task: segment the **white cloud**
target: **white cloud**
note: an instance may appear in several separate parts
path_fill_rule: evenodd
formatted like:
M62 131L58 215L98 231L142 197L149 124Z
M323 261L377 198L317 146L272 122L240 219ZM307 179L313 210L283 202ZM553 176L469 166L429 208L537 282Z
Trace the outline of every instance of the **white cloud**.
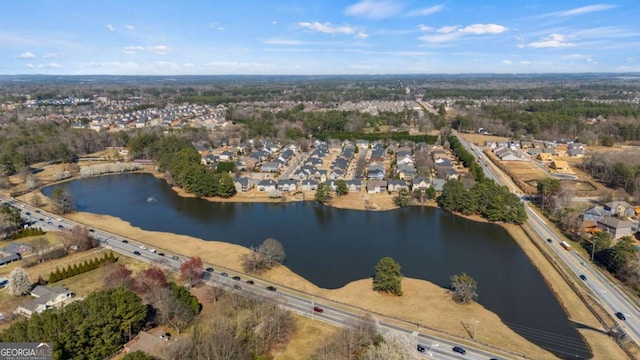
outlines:
M272 20L272 25L277 25L278 23L278 22L274 20L273 22Z
M111 24L107 24L106 27L109 31L113 31L115 30L115 26L114 28Z
M512 63L512 61L510 60L503 60L502 63L506 65L511 65Z
M43 54L42 58L47 59L53 58L57 58L58 55L55 53L48 53L44 55Z
M371 19L380 19L390 17L399 13L405 7L402 3L390 0L362 0L359 2L349 6L345 9L345 13L348 15L363 17Z
M93 62L89 63L89 67L96 68L106 68L131 69L135 69L139 67L139 63L129 61L125 62L115 61L105 61L103 62Z
M125 24L125 28L128 30L133 30L136 28L132 25L128 25L130 24L126 25Z
M427 16L441 11L444 7L443 5L437 5L429 7L420 9L416 9L411 11L406 15L408 16Z
M440 43L454 40L462 36L467 35L501 34L509 29L505 26L494 24L473 24L466 27L452 26L444 26L436 30L436 34L429 34L421 36L418 39L425 42L432 43ZM425 30L430 31L433 29L425 27Z
M355 36L355 38L360 39L365 39L369 36L367 34L362 32L358 32Z
M351 27L347 26L343 26L335 27L329 22L322 23L315 21L317 22L300 22L298 25L303 28L305 28L309 30L314 31L335 35L336 34L352 34L356 31Z
M177 64L169 62L163 61L157 61L153 63L153 66L163 69L180 69L180 66Z
M419 24L418 27L419 30L422 31L432 31L433 29L434 28L421 24Z
M264 44L273 45L289 45L287 46L301 45L302 43L301 41L292 39L268 38L270 39L266 39L262 40L263 45Z
M61 65L57 63L49 63L45 64L40 64L36 67L41 68L62 68L62 65Z
M34 66L33 64L29 63L28 64L27 62L26 67L31 68L35 67Z
M153 46L145 46L147 47L139 46L125 46L122 51L122 53L130 55L145 51L151 52L158 55L165 55L169 51L169 47L165 45L155 45Z
M560 34L552 34L537 41L525 45L532 48L554 48L571 47L575 45L567 41L567 36ZM520 45L519 47L524 47Z
M580 15L594 12L603 11L616 7L615 5L605 4L595 4L597 5L592 5L581 7L575 8L570 10L558 12L547 14L547 16L562 16L564 17L569 16Z
M32 52L28 51L26 51L18 56L19 59L32 59L36 57Z
M523 60L519 62L520 64L525 65L530 65L531 63L531 61Z
M196 66L192 63L186 63L181 66L184 68L195 68Z
M450 33L455 31L459 29L458 28L457 26L443 26L436 31L439 33Z
M459 31L465 33L469 33L478 35L487 34L497 34L505 32L507 28L501 25L493 24L474 24L458 30Z

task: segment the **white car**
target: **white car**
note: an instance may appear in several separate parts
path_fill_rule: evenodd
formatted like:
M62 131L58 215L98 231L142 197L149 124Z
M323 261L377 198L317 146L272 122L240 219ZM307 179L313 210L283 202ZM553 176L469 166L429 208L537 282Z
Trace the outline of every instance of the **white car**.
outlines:
M156 249L150 249L149 251L152 253L156 253Z
M147 249L146 246L142 245L140 245L139 248L143 250L146 250Z

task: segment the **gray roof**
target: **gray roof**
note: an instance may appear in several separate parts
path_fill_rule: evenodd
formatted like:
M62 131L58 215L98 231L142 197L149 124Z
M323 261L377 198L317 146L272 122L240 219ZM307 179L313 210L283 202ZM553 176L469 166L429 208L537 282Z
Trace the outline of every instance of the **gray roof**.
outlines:
M604 217L596 221L599 224L605 225L605 226L617 229L624 228L631 228L632 224L631 222L613 217Z

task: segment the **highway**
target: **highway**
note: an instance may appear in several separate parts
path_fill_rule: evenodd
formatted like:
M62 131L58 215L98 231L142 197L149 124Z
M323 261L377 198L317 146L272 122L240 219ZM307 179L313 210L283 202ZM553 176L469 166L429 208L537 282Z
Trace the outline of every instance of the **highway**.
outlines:
M242 292L265 298L274 299L288 309L302 315L340 327L344 327L353 323L366 312L364 310L345 305L331 305L323 303L323 300L313 295L290 289L277 288L278 285L254 278L211 264L204 264L205 268L212 267L214 271L203 271L203 279L208 282L234 292ZM500 351L499 355L471 346L472 342L460 343L423 333L405 323L396 322L382 317L374 317L382 334L396 333L401 334L411 339L416 355L431 359L471 359L475 360L500 359L523 359L521 357ZM166 252L162 249L152 249L143 243L114 234L102 229L90 228L91 234L99 241L100 245L115 252L138 259L147 263L159 265L170 271L179 271L181 262L187 258L183 255ZM49 213L17 200L1 196L2 202L8 202L20 209L23 219L36 222L32 225L47 231L68 231L77 225L84 226L71 220ZM454 346L459 346L467 350L465 355L456 353L452 350ZM324 312L318 313L313 310L315 306L321 307ZM424 347L424 352L417 352L417 345ZM269 286L275 287L276 291L268 291ZM254 284L247 283L250 279ZM133 254L137 251L140 255Z
M560 244L564 239L557 235L546 222L521 195L528 217L527 224L540 236L537 240L547 245L567 266L574 273L576 282L582 282L590 290L593 295L614 318L617 323L636 344L640 344L640 311L634 303L619 287L604 276L599 269L591 265L589 261L581 257L577 252L565 250ZM488 166L485 160L479 160L487 177L492 178L497 184L509 185L501 180L492 167ZM462 138L458 138L466 149L478 159L483 159L482 151ZM626 320L621 320L614 316L617 311L624 314ZM579 275L584 275L587 280L581 280ZM515 191L512 187L510 191Z

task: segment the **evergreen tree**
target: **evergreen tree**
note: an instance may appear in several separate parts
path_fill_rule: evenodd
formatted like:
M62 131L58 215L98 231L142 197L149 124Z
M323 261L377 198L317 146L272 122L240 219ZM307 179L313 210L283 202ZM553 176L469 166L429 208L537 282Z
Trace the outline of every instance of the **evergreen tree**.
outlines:
M226 198L233 196L236 192L235 186L232 178L229 173L220 173L219 177L216 196L217 195L221 197Z
M341 179L337 180L336 181L336 195L340 196L348 194L349 190L345 180Z
M314 200L315 201L321 203L325 203L329 201L331 199L330 188L326 183L320 183L317 188L315 193Z
M400 265L395 262L391 257L385 257L381 259L375 267L375 274L373 280L373 290L383 292L390 293L398 296L402 295L402 276Z

